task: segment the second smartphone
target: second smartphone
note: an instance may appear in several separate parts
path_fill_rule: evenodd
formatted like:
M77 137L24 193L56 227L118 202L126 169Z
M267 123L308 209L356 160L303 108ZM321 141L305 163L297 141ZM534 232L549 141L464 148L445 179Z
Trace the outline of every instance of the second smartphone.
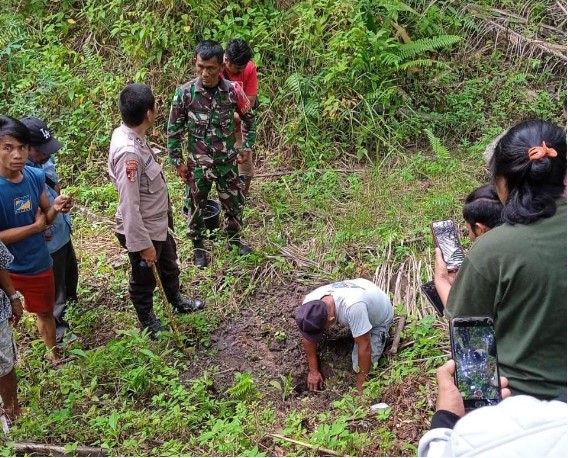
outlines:
M469 410L489 405L494 405L501 401L501 391L493 321L490 317L455 317L450 322L450 335L452 356L456 364L455 383L458 388L463 399L465 408Z

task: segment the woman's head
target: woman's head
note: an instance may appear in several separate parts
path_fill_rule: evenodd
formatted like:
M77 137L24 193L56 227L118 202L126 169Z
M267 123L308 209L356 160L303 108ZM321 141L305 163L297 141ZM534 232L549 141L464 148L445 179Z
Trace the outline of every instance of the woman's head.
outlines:
M521 123L511 128L498 143L490 163L490 168L497 192L504 205L503 220L512 224L528 224L554 215L556 211L556 201L564 195L566 170L566 135L563 129L551 123L539 120L530 120Z
M466 198L462 213L468 229L470 238L473 241L482 234L498 226L502 223L502 216L503 206L499 199L493 184L486 184L471 192Z

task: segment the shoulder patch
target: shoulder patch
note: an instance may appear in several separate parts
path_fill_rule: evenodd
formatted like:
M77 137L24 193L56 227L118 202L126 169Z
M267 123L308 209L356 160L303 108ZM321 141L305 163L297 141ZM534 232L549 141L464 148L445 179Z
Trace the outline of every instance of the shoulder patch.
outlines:
M126 172L128 180L132 183L136 182L136 181L138 177L139 166L139 162L135 160L126 160L125 162Z

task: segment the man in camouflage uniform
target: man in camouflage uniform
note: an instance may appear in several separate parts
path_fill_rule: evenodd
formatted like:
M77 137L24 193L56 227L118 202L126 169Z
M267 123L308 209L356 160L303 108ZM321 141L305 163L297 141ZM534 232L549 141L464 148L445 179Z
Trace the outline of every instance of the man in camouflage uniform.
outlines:
M245 201L243 184L239 177L237 163L242 163L247 161L255 141L255 116L248 99L241 87L221 78L224 52L220 44L210 41L204 41L198 44L195 53L195 63L198 77L177 88L172 102L168 126L168 150L171 162L176 168L176 172L186 184L186 206L191 210L189 222L189 236L194 244L194 262L197 267L202 268L206 267L208 262L203 242L205 235L205 228L202 214L213 182L215 182L224 213L224 222L229 238L228 250L237 248L241 255L249 254L252 250L240 241L239 234L242 227L242 214ZM235 147L235 125L234 118L235 110L242 121L243 146L239 151ZM184 161L181 148L182 137L186 129L188 133L187 145L188 155L187 165Z
M165 330L153 311L153 292L157 285L151 266L155 264L167 298L174 310L180 313L187 313L202 309L204 305L200 299L187 299L180 294L179 269L177 263L176 245L172 235L168 232L170 210L168 191L161 168L154 153L146 143L145 136L153 124L156 116L155 99L149 87L142 84L130 84L120 93L119 104L123 124L114 130L109 151L108 166L109 175L118 192L119 202L116 218L116 235L121 245L127 249L131 265L131 276L129 282L129 293L140 323L140 328L149 332L150 338L154 338L159 331Z

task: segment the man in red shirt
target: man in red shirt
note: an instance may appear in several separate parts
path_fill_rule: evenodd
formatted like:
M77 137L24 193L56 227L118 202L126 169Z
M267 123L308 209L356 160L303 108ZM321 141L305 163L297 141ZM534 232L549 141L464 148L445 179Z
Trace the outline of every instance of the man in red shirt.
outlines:
M257 104L258 86L257 71L254 63L251 59L252 55L252 51L247 42L241 39L232 39L227 44L224 57L224 69L222 74L224 78L240 85L249 99L252 107L256 108ZM252 154L250 154L247 161L239 165L239 174L243 180L245 185L245 189L244 193L246 197L249 191L251 180L253 176L253 165ZM242 143L241 124L237 113L235 113L235 147L240 148Z

